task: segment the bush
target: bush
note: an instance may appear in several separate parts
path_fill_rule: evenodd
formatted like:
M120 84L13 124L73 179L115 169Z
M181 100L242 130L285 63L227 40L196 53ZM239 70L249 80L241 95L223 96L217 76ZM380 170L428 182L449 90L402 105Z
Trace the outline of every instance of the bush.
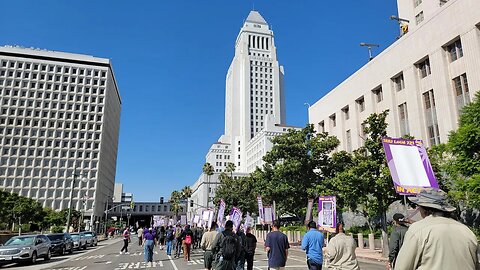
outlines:
M50 228L51 233L62 233L64 229L64 226L59 226L55 225Z

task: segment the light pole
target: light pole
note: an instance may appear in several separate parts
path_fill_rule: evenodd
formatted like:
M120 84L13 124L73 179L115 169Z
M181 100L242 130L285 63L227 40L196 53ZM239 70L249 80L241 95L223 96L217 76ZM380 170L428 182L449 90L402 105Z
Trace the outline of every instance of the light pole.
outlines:
M369 48L368 49L369 55L369 60L370 62L373 58L371 49L374 47L379 47L379 45L377 44L365 43L364 42L360 43L360 46Z
M112 198L113 198L113 196L109 196L107 195L106 205L105 210L105 214L104 231L105 235L108 236L107 231L108 214L108 209L109 199Z
M71 186L71 192L70 196L68 212L66 228L66 232L68 233L69 231L71 219L71 211L73 198L74 188L76 180L77 177L81 175L79 173L78 176L76 172L76 168L75 166L73 173L73 180ZM81 181L86 182L86 179L81 179Z

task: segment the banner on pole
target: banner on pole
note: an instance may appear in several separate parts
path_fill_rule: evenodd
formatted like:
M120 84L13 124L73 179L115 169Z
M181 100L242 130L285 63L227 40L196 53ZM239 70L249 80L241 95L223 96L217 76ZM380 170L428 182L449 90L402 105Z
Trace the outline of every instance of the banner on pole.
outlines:
M264 209L262 200L261 196L257 196L257 201L258 205L259 215L260 220L262 223L265 222Z
M246 229L246 228L254 226L253 225L253 218L251 217L249 212L247 212L244 224L245 231Z
M210 228L213 221L214 213L214 211L212 210L208 210L209 213L207 226L209 227L207 228Z
M218 226L222 226L224 218L224 214L226 206L226 205L223 199L221 199L220 202L217 218L217 222Z
M306 214L305 219L305 224L306 224L311 221L311 220L313 205L314 200L312 199L308 199Z
M162 226L161 221L161 219L162 221L161 216L157 215L154 215L153 218L153 227L158 227Z
M398 138L382 138L382 142L391 176L393 180L396 192L402 195L413 195L419 193L424 188L430 187L435 188L439 187L425 148L422 140L410 140Z
M186 225L187 223L187 216L185 215L181 215L180 224L182 225Z
M336 228L336 196L320 196L318 203L318 225L320 230L331 232L335 232Z
M233 207L230 213L230 216L236 230L238 230L239 227L242 220L242 213L240 209L236 207Z
M193 223L196 224L198 224L200 219L200 216L198 215L194 215L193 219Z
M270 206L264 206L263 211L264 209L264 223L267 224L272 224L273 220L272 207Z

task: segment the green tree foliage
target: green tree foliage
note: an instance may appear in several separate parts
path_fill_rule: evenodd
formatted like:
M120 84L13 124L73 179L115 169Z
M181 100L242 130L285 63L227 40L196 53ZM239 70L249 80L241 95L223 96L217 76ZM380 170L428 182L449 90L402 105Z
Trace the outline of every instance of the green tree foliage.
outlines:
M215 202L217 206L221 198L224 200L226 205L226 209L230 209L234 205L238 206L242 211L247 212L257 212L256 199L256 195L253 191L255 187L253 178L249 177L233 178L224 173L219 175L220 184L217 188L215 194Z
M34 200L26 197L20 196L18 194L0 191L0 221L2 225L3 229L8 229L11 224L16 223L16 224L20 223L24 224L33 223L38 224L43 221L44 212L41 204Z
M182 197L182 193L176 190L172 192L170 197L169 202L171 205L171 212L172 210L175 214L175 220L178 216L178 213L182 210L181 201Z

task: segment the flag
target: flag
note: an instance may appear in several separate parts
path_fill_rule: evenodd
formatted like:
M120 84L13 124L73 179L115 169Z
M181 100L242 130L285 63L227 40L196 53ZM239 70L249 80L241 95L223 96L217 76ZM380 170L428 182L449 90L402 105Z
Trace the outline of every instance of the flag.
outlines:
M217 222L218 226L222 226L223 224L224 214L226 205L223 199L221 199L220 202L217 218Z

